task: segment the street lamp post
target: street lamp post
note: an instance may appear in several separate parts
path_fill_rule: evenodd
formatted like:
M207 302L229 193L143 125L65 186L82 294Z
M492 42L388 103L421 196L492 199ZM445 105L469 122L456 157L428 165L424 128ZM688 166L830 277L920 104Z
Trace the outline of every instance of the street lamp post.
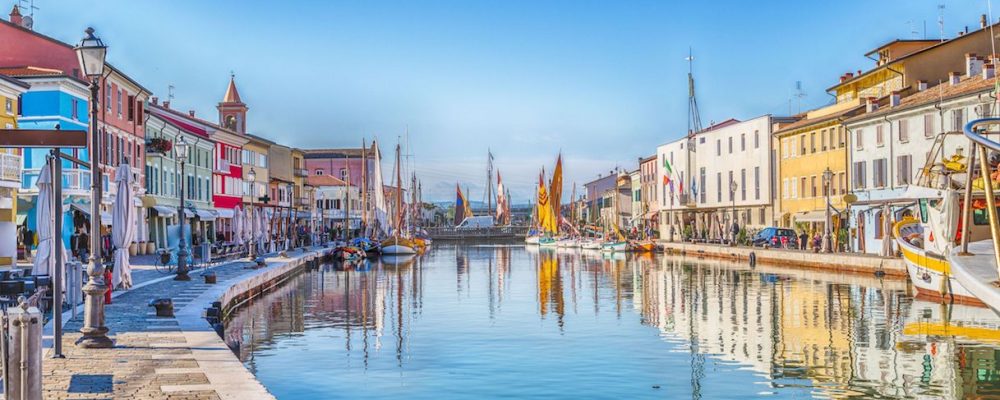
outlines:
M250 213L250 219L251 233L255 228L253 222L254 222L255 216L253 208L253 204L256 192L255 187L256 173L252 166L248 174L248 178L250 183L250 201L249 205ZM250 260L253 261L257 258L255 242L252 233L251 236L248 253Z
M292 242L293 234L292 222L296 219L293 218L292 213L296 212L294 205L293 187L292 183L287 183L287 192L286 196L288 200L288 216L286 224L286 251L290 251L294 247Z
M825 192L825 199L826 203L825 210L825 224L823 242L823 252L829 253L832 252L832 236L831 228L832 222L831 217L831 213L830 190L833 176L833 172L827 167L823 174Z
M179 136L174 146L175 158L180 164L181 181L180 190L180 204L178 209L180 220L180 235L178 253L178 269L174 281L190 281L188 262L188 253L186 240L184 231L186 220L185 208L186 198L185 182L186 178L185 172L186 160L188 156L189 144L185 141L183 136Z
M320 224L321 225L319 231L321 235L321 239L320 242L321 246L325 247L328 241L329 235L326 229L325 217L326 211L325 197L325 192L319 192L317 196L319 198Z
M731 213L732 223L728 228L732 232L731 241L731 245L736 245L736 238L737 232L732 231L732 227L736 224L737 219L735 207L735 196L737 189L738 185L736 181L732 180L730 183L730 197L732 206L731 207Z
M102 197L102 176L97 154L102 149L97 125L100 79L104 71L107 48L99 38L95 36L93 28L87 28L85 38L74 48L84 75L89 79L91 95L90 102L91 109L90 124L91 145L89 151L92 196L91 200L90 265L88 269L89 280L83 289L87 296L85 303L84 324L80 330L83 335L76 343L80 348L113 348L113 342L107 335L108 329L104 324L104 295L108 287L103 278L105 268L102 264L100 241L100 205Z

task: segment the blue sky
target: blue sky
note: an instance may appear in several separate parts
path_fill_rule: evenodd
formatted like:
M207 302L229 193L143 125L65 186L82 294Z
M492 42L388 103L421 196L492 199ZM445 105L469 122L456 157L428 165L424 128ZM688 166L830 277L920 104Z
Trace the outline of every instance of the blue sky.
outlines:
M581 184L617 166L635 168L637 157L653 154L656 145L679 137L686 130L686 57L689 46L694 48L698 98L704 125L732 117L743 119L765 114L787 114L796 80L803 83L802 110L831 102L825 91L843 73L873 66L863 53L894 38L921 38L939 38L938 4L944 4L944 34L950 38L963 28L978 29L979 15L987 12L987 1L723 1L703 2L643 1L286 1L282 2L196 1L69 1L35 0L35 29L74 44L91 25L110 47L108 59L164 99L169 85L175 86L173 107L213 118L231 71L235 71L242 97L250 105L249 130L297 148L359 146L362 137L379 137L386 153L408 127L414 166L424 185L425 199L453 199L455 181L471 188L470 200L482 200L487 148L491 148L517 203L528 200L540 166L550 170L560 149L566 158L566 199L573 181Z

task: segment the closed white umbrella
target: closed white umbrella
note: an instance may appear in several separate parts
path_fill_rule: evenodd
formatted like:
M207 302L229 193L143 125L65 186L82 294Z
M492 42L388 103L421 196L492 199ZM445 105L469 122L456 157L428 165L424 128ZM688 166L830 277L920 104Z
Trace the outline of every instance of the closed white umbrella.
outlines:
M137 210L133 203L135 195L132 191L134 179L131 169L127 163L123 163L116 169L115 180L117 187L117 193L113 207L112 220L112 241L115 248L113 256L114 266L112 277L112 288L120 286L124 289L132 288L132 278L128 247L134 239L136 231Z
M255 218L254 238L256 241L259 248L264 249L265 225L266 227L265 219L265 215L262 208L257 208Z
M242 228L243 224L242 209L238 206L234 208L234 212L232 224L232 233L231 237L233 242L237 244L243 244L242 235Z
M254 226L254 222L252 218L252 214L249 209L245 208L243 212L243 222L242 237L244 241L248 243L254 239L252 234L255 228Z
M38 248L33 262L32 275L48 275L54 270L55 262L55 248L56 244L54 226L55 205L53 182L51 174L51 158L46 163L40 174L36 184L39 190L36 212L38 241ZM63 248L63 257L65 261L66 252ZM58 212L62 212L62 207L58 207ZM64 244L60 241L57 245L61 246Z

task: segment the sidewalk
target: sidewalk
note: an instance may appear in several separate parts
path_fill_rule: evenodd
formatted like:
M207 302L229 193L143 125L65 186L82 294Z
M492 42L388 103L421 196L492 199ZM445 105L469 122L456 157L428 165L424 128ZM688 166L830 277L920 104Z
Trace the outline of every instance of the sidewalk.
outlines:
M106 322L116 346L112 349L80 349L73 344L81 335L82 315L65 323L63 346L64 359L50 359L51 348L47 352L43 364L43 393L45 399L86 399L103 398L126 399L268 399L273 398L242 364L202 317L202 311L230 287L245 280L291 263L299 263L316 256L311 252L292 252L289 258L268 257L266 269L249 269L246 261L231 262L209 269L217 274L218 283L214 285L204 284L201 275L205 270L194 271L191 282L175 282L172 275L159 274L149 263L147 267L140 264L134 272L135 288L126 292L117 292L112 304L105 307ZM175 318L158 318L148 304L151 299L173 298L175 309Z

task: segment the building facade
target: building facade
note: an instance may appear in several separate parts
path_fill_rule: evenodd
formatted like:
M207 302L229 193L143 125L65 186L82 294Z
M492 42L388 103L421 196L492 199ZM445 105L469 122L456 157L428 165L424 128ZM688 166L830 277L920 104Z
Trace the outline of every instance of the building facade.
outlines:
M0 238L17 238L18 213L17 206L18 190L21 184L21 150L16 148L0 148ZM20 98L30 87L28 83L0 74L0 120L0 126L4 129L17 129L20 106ZM16 240L1 240L0 245L0 267L15 265L18 251Z

